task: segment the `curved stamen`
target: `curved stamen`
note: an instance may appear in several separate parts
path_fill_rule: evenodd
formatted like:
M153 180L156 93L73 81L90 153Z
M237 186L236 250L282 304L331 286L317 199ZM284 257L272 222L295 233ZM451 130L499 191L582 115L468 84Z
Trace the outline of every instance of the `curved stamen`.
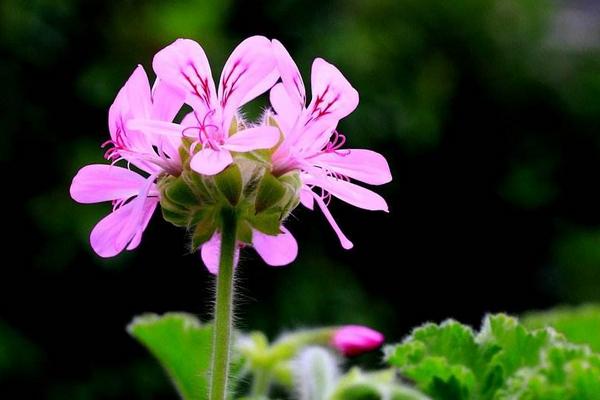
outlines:
M334 130L332 139L327 143L325 147L322 151L322 153L329 153L333 152L341 156L345 156L349 154L351 150L343 150L345 151L340 150L344 145L346 141L345 135L341 134L336 130Z
M185 132L191 129L198 129L198 137L197 141L203 144L203 146L207 146L212 149L217 149L218 145L213 141L217 138L212 138L208 131L209 128L219 131L219 127L215 124L207 123L208 118L214 115L216 111L215 109L210 109L204 116L201 120L196 111L193 111L195 117L199 125L187 127L183 129L182 134L185 135Z

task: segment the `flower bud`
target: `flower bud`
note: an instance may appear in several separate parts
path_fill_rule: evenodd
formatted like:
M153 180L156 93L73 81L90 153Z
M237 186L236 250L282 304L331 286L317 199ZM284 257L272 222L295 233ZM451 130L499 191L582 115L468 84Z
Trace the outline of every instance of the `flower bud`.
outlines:
M350 356L356 355L378 348L384 342L384 336L380 333L368 327L355 325L347 325L336 330L332 338L332 345L345 355Z
M314 346L303 349L298 356L293 362L294 379L299 398L302 400L321 399L326 399L333 390L340 375L338 361L332 353L322 347Z

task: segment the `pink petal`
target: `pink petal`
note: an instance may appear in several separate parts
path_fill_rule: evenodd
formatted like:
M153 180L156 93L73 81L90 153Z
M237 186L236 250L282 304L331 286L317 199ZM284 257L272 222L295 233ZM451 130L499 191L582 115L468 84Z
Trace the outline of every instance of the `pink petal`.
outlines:
M359 97L358 93L350 84L337 68L319 57L313 61L311 76L311 81L312 101L308 108L312 112L322 111L338 120L342 119L353 111L357 106L359 101Z
M239 131L227 138L225 143L222 147L231 151L244 152L259 149L267 149L273 147L279 142L280 136L280 132L277 128L269 126L259 126Z
M135 232L124 232L123 227L131 217L131 212L134 207L133 202L123 206L112 212L97 223L93 229L90 236L90 242L92 247L97 254L102 257L112 257L122 252Z
M153 68L159 78L169 84L183 89L186 94L186 102L199 111L204 115L210 110L215 109L218 103L213 79L211 73L209 62L202 48L197 42L187 39L177 39L175 42L161 50L155 56L153 62Z
M116 140L118 134L126 134L123 131L125 122L131 118L146 118L150 116L151 108L151 92L147 76L142 66L138 66L125 84L120 90L109 110L109 128L112 140ZM128 137L129 144L136 147L147 147L144 137L133 137Z
M227 61L221 74L218 95L223 111L223 126L228 127L231 118L239 107L265 92L273 86L279 77L279 73L277 69L271 43L268 39L262 36L254 36L245 40L236 47Z
M143 132L146 136L155 138L159 136L169 136L181 139L183 130L182 125L170 122L147 119L136 119L127 120L126 127L129 131L136 131Z
M183 128L190 127L198 127L201 123L201 121L199 121L196 115L193 111L188 113L182 118L181 125ZM192 137L198 137L197 133L197 129L195 134L189 134L191 138ZM188 135L187 133L184 134Z
M141 232L145 227L149 218L156 207L157 202L157 198L147 198L141 197L123 206L112 212L98 223L91 232L90 239L91 246L98 255L102 257L112 257L123 251L128 244L135 240L133 248L138 245L141 237ZM142 205L140 208L140 201Z
M138 65L123 88L129 105L129 109L130 117L140 117L149 116L151 111L151 91L147 75L144 69L141 65Z
M185 100L186 94L182 88L168 84L164 81L157 78L152 91L152 108L150 117L153 119L163 121L172 122L183 105Z
M118 134L124 130L124 114L128 108L127 102L124 95L120 94L123 90L122 88L109 108L108 118L108 122L110 135L112 140L116 142Z
M388 207L386 202L381 196L374 192L365 188L344 180L328 176L324 176L314 177L303 173L302 180L304 184L317 186L322 188L336 197L350 204L363 209L375 211L379 210L388 212Z
M316 194L312 192L315 200L319 206L328 221L336 233L341 244L344 249L350 249L353 247L353 243L346 237L337 224L321 197Z
M311 210L315 209L314 208L314 200L313 191L311 190L306 188L306 186L303 186L300 191L300 201L302 205Z
M283 84L288 95L293 105L294 112L298 113L305 107L306 101L305 87L298 68L290 55L283 45L277 39L272 40L273 45L273 49Z
M276 119L280 126L284 134L288 134L294 126L300 114L301 110L298 109L284 88L282 83L278 83L270 90L270 102L276 114Z
M73 199L80 203L94 203L115 200L127 199L138 194L140 190L144 185L146 181L144 177L128 169L116 166L95 164L86 166L79 170L72 182L70 189L70 194Z
M143 137L146 144L144 147L131 147L125 150L119 150L119 154L127 160L143 170L151 174L157 172L156 166L164 164L164 159L163 154L166 155L171 162L177 164L179 159L179 148L181 144L183 126L170 122L141 118L135 118L126 122L127 139L136 136Z
M170 161L176 165L181 166L181 161L180 157L179 150L182 144L182 137L170 136L162 136L158 138L156 146L157 151L167 156Z
M216 150L208 148L204 148L197 153L196 153L190 162L191 169L201 174L207 175L209 176L217 174L220 172L233 162L233 159L230 152L224 149Z
M144 204L143 213L140 224L134 236L131 241L127 247L127 250L132 250L138 247L141 241L143 232L147 227L152 216L156 208L159 203L159 197L149 197Z
M295 260L298 252L298 244L293 236L285 227L281 227L282 233L275 236L265 234L256 230L253 231L252 244L256 251L267 264L271 266L281 266L286 265Z
M206 267L213 276L217 274L219 269L220 259L221 238L220 233L215 233L211 239L207 242L202 245L200 253L201 253L201 257ZM239 259L239 247L236 247L234 258L234 266L237 266Z
M344 149L337 152L324 153L312 159L315 164L327 170L339 173L343 175L369 184L378 185L389 183L392 179L388 164L384 157L380 154L370 150L360 149Z

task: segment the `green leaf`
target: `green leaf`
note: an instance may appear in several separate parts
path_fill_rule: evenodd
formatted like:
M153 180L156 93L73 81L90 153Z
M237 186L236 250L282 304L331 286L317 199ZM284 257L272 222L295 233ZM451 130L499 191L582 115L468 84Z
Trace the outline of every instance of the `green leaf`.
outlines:
M575 343L589 345L593 351L600 352L600 305L596 304L588 304L576 307L563 307L544 312L535 312L529 313L523 316L522 321L523 325L529 328L537 328L552 327L564 335L569 340ZM596 335L591 333L596 331Z
M402 344L395 347L386 349L388 362L392 365L400 367L403 374L415 381L420 388L435 398L454 399L469 399L470 394L475 391L476 375L480 361L479 348L472 330L453 320L449 320L441 325L427 324L413 331L412 336Z
M207 373L209 369L211 353L211 344L212 326L207 324L203 325L192 315L181 313L168 313L162 316L154 314L146 314L135 318L127 327L128 332L148 349L158 360L167 372L180 395L186 400L206 400L208 391Z
M436 399L476 400L496 399L499 393L506 390L508 383L513 381L514 377L536 368L542 368L544 361L555 348L566 345L564 338L552 330L548 329L529 331L514 318L501 314L485 318L480 332L476 334L468 327L451 320L438 325L428 324L415 330L402 344L386 347L386 359L393 366L397 367L401 374L413 381L423 391Z

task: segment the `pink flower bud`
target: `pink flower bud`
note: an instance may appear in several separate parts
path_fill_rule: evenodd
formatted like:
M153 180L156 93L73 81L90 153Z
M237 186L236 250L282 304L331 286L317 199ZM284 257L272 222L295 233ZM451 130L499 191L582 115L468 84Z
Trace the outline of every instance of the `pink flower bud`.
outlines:
M336 330L332 338L332 345L345 355L350 356L357 355L377 348L384 342L384 336L379 332L365 326L351 325L347 325Z

